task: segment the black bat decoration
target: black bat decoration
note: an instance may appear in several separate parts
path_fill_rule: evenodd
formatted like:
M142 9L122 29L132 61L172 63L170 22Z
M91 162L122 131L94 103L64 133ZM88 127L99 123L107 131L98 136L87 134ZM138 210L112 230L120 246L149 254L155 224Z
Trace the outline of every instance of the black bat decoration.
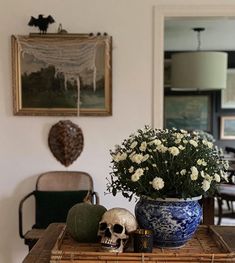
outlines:
M51 15L50 15L46 17L42 17L44 16L40 14L39 16L38 14L38 18L36 18L32 16L31 17L30 21L28 23L29 26L34 26L39 28L41 34L46 34L49 24L54 23L55 21Z

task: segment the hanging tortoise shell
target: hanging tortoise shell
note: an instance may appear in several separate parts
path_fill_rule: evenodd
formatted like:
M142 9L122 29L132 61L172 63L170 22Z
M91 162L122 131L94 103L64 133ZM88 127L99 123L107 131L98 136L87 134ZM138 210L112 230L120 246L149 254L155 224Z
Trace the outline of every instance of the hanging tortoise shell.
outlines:
M66 121L60 121L51 127L49 134L48 141L49 147L54 157L66 167L72 164L80 155L83 149L84 143L84 139L82 131L78 126L69 120L64 120Z

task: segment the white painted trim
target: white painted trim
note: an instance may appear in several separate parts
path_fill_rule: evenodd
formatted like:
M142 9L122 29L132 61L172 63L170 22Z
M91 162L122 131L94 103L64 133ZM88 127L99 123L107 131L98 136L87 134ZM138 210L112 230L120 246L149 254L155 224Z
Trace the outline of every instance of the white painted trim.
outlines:
M152 124L154 128L163 128L163 101L164 97L163 88L163 76L164 46L164 20L168 17L185 17L235 17L235 5L218 5L210 4L204 5L157 5L153 6L153 26L154 30L153 35L153 87L152 96L153 94L152 104Z

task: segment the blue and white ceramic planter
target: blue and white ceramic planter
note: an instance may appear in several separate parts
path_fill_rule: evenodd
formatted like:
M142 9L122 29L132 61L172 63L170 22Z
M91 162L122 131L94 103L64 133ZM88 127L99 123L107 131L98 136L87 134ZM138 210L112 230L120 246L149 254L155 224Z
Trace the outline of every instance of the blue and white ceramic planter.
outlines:
M135 213L137 221L140 227L146 229L150 229L154 231L154 245L158 247L173 248L177 248L182 246L190 239L196 230L201 220L202 214L202 209L198 201L202 197L197 197L190 199L175 199L177 198L157 199L155 200L151 199L142 197L136 205L135 209Z

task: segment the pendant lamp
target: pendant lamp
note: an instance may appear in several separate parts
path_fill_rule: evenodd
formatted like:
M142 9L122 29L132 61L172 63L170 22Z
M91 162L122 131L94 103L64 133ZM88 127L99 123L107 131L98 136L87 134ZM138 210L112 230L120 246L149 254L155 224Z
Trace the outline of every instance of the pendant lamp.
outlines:
M171 66L171 89L174 90L218 90L226 88L227 72L227 64L228 56L226 52L202 51L200 49L201 40L200 39L200 35L201 31L204 31L204 28L194 28L193 30L197 32L198 40L198 47L197 51L176 53L172 55Z

